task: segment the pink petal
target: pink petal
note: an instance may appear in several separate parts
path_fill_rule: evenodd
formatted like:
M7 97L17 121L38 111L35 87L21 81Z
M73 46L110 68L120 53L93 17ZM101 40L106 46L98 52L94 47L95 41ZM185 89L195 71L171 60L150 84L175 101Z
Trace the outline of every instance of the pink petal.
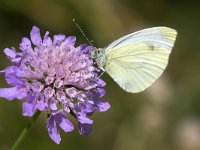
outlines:
M15 87L11 87L13 88L1 88L0 91L0 97L10 100L12 100L16 98L17 96L17 88Z
M39 46L42 42L41 35L40 37L40 32L39 28L38 28L35 26L33 26L30 34L31 39L32 43L36 46Z

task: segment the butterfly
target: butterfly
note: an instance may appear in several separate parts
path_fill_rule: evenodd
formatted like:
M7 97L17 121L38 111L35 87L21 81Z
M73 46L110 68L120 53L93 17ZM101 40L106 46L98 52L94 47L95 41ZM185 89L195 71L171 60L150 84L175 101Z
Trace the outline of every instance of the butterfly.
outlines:
M100 48L95 50L91 52L91 57L94 58L98 66L103 72L107 72L121 88L128 92L135 93L141 92L147 88L157 79L158 79L165 69L168 63L168 60L176 39L177 34L176 30L166 27L153 27L151 28L143 29L143 30L131 33L120 38L116 40L104 48Z

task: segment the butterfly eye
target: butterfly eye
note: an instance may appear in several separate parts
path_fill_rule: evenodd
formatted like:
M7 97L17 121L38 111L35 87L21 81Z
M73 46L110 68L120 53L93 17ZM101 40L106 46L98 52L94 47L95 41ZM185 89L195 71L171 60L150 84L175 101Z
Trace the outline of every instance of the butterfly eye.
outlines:
M99 50L96 50L95 52L95 56L98 57L99 55Z
M100 50L97 51L98 56L101 56L102 55L102 51Z

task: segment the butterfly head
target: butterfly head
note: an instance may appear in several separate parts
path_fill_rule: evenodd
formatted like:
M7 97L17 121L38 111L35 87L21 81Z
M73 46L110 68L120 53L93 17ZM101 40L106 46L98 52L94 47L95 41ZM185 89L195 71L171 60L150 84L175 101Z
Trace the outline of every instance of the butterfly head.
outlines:
M104 67L106 64L106 58L104 49L100 48L98 49L96 49L91 52L91 56L95 61L98 66L101 70L105 71L104 68Z

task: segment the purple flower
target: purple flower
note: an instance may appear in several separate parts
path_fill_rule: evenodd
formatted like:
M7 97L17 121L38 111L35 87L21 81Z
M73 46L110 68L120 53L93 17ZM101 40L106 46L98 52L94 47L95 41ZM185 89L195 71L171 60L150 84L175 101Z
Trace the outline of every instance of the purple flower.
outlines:
M105 95L105 90L102 88L105 86L105 82L98 77L99 70L94 66L93 60L90 55L90 53L95 47L85 45L81 45L77 47L74 46L76 38L74 36L64 37L66 36L61 34L53 36L53 40L48 36L49 32L46 32L42 40L40 34L40 30L34 26L30 34L30 41L27 37L22 38L22 42L20 44L20 52L18 52L13 48L7 48L3 51L14 65L9 66L0 72L5 74L5 78L7 82L11 87L9 88L0 88L0 97L10 100L16 99L25 99L22 105L23 115L30 117L38 110L48 112L47 125L49 137L56 143L59 144L61 139L58 127L60 127L66 132L71 132L74 128L73 124L67 119L67 114L72 114L78 121L79 133L82 135L87 135L91 132L93 120L89 118L95 111L103 112L108 110L110 107L109 103L99 99Z

